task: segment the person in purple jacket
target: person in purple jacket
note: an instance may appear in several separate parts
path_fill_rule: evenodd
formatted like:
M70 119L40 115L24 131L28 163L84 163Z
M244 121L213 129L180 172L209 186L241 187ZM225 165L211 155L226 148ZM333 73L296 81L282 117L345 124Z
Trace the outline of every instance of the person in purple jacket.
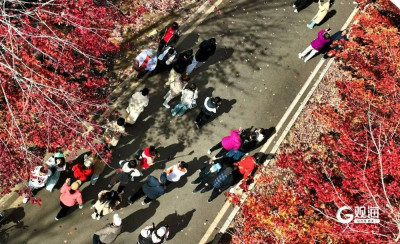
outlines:
M227 152L233 149L233 150L237 150L241 147L242 141L240 135L242 128L241 126L240 128L235 130L231 130L230 135L223 138L222 138L221 142L220 142L208 150L208 154L211 154L212 152L221 148L221 149L217 154L217 155L213 157L213 161L220 157L224 156Z
M322 30L318 32L318 35L316 39L312 41L308 47L301 53L297 54L300 59L306 56L307 54L307 56L304 61L305 62L306 62L310 59L321 50L322 50L324 46L330 42L330 36L329 31L330 33L330 28L326 29L328 30L322 29Z

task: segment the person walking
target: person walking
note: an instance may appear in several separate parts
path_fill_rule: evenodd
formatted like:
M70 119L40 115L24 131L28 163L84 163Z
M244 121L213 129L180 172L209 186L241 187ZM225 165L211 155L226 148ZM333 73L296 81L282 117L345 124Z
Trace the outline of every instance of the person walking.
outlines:
M177 76L177 79L173 81L170 85L170 89L164 97L163 97L165 100L162 105L168 109L170 108L170 105L168 104L171 100L177 96L182 93L183 90L187 84L190 79L188 75L183 75L181 76Z
M159 44L157 54L160 54L166 45L171 47L175 46L179 39L180 35L179 26L177 22L173 22L172 24L166 26L160 31L159 36Z
M181 102L177 104L173 110L172 111L172 116L176 116L177 115L181 117L188 109L193 109L196 105L196 100L198 97L198 89L195 84L194 85L193 83L189 85L185 87L185 88L182 92L181 98Z
M121 169L117 169L115 174L113 178L112 177L108 186L110 188L112 188L117 182L121 182L120 183L117 190L118 194L122 194L124 193L124 189L126 186L130 181L134 181L134 177L142 176L142 174L137 168L136 170L137 165L137 161L135 160L126 161L124 160L120 160L119 164Z
M258 155L252 156L249 155L247 156L238 162L234 163L234 168L239 170L239 171L243 176L243 180L247 180L249 176L250 175L251 175L254 170L258 165L256 158L254 158Z
M94 212L91 216L93 220L94 219L100 220L101 217L110 213L118 209L119 206L122 200L121 195L119 195L116 191L112 190L111 191L103 190L98 195L98 199L92 208L94 208Z
M85 160L91 161L91 162L93 165L93 173L91 177L91 185L94 186L99 178L100 174L104 171L106 165L105 161L100 159L99 155L96 153L92 152L90 156L85 155Z
M201 167L200 172L198 178L191 182L191 184L198 184L196 187L193 191L193 193L195 193L199 191L205 187L212 184L212 183L215 179L217 177L218 173L222 167L220 163L216 163L212 160L210 160L207 164L207 162Z
M204 193L212 189L214 189L213 190L210 197L207 202L209 202L213 201L218 195L230 187L233 183L233 177L232 173L233 169L230 167L224 167L218 174L214 181L213 180L212 184L208 185L200 191L200 193Z
M156 69L158 70L162 70L166 68L169 69L173 66L172 65L177 55L177 54L176 50L172 47L168 46L166 46L158 56L157 66Z
M217 154L217 155L213 157L213 160L215 160L220 157L221 157L230 150L238 150L240 147L242 142L241 139L240 135L242 128L240 127L241 128L235 130L231 130L230 135L222 138L222 140L208 150L208 154L210 154L214 151L220 149L221 149Z
M186 70L186 74L190 74L194 69L198 68L204 64L208 59L209 57L213 56L216 50L216 40L215 38L211 38L209 39L204 41L200 43L199 48L196 53L194 57L191 59L191 63L188 66Z
M304 62L306 62L310 59L321 50L323 49L326 44L330 42L330 36L329 31L330 33L330 28L326 29L328 30L322 29L322 30L318 32L318 34L317 38L313 40L310 44L303 52L298 54L298 56L300 59L304 57L308 54L309 55L305 58Z
M326 52L323 57L325 59L335 56L336 52L342 49L344 43L348 41L348 30L346 29L338 31L337 32L332 35L331 34L329 46L326 51Z
M103 136L105 141L109 147L110 146L115 147L118 143L119 140L122 135L126 135L125 128L125 119L123 118L118 118L116 121L108 122L105 127L106 128Z
M92 175L94 171L93 166L93 160L88 159L84 159L84 160L83 164L79 163L75 164L72 168L74 178L81 181L82 182L86 181L88 178L88 177Z
M143 200L141 204L144 205L149 204L151 201L156 199L161 196L165 193L166 186L165 185L167 181L166 173L164 172L159 176L161 177L157 178L153 176L149 176L146 181L140 189L139 191L138 191L133 195L128 198L128 202L130 205L143 196L146 196L144 200Z
M138 71L138 75L137 78L139 78L149 71L151 72L151 71L155 70L155 69L157 65L158 56L156 51L152 49L145 49L135 58L135 62L134 69Z
M142 111L143 112L144 108L148 106L149 102L149 88L145 88L140 91L134 93L130 99L128 107L126 109L127 114L125 122L129 124L134 124Z
M212 115L215 114L216 114L218 108L221 104L222 103L222 99L219 97L214 97L216 98L211 97L207 97L205 100L200 112L197 116L194 122L197 128L198 129L199 129L208 122Z
M165 84L165 86L169 86L169 84L177 79L179 79L181 75L184 75L187 67L191 61L192 60L193 50L191 49L184 51L178 55L178 57L173 64L167 81Z
M64 217L68 210L78 203L79 204L79 208L82 209L83 207L83 202L81 193L79 190L79 188L82 183L80 180L75 181L71 186L70 182L71 182L70 178L67 178L65 182L60 191L61 195L60 196L60 202L61 210L60 210L55 218L56 221Z
M151 147L147 147L143 150L139 150L135 155L136 159L140 161L140 165L142 168L143 169L147 169L151 166L155 164L154 160L158 157L160 157L160 155L158 151L154 146L149 146Z
M47 181L50 177L52 173L51 172L47 167L41 166L36 166L30 173L29 182L28 180L28 185L25 190L25 196L22 201L24 204L27 203L31 196L33 196L35 192L39 189L44 187L45 186Z
M168 239L169 231L169 225L164 225L156 229L154 222L151 226L147 226L142 229L139 235L137 244L159 244L164 242Z
M167 186L172 182L178 182L182 176L186 174L187 172L188 165L187 163L183 161L179 161L178 164L174 165L170 167L163 171L166 173L167 179L166 186Z
M296 0L293 5L294 11L296 13L297 13L302 10L309 4L310 0Z
M119 215L117 213L113 215L113 222L108 224L101 229L95 232L92 238L93 244L108 244L113 243L118 236L121 232L121 227L122 221Z
M320 24L322 21L326 16L330 7L330 0L320 0L318 1L319 9L317 13L312 20L310 24L306 24L309 29L313 29L314 25L316 24Z
M50 192L52 192L59 179L60 175L60 173L66 169L66 164L64 154L60 151L58 151L46 161L46 163L51 171L52 173L51 175L46 182L46 189Z

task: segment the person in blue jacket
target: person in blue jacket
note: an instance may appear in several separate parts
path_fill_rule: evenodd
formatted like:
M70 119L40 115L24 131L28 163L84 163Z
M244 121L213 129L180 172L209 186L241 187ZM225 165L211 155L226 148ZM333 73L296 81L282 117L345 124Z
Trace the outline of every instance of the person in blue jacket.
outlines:
M165 193L166 187L165 185L167 181L166 173L164 172L159 176L161 177L157 178L153 176L149 176L139 191L138 191L133 195L128 198L128 204L132 204L137 200L143 196L147 196L146 197L142 202L141 204L144 205L149 204L152 200L156 199L161 196Z

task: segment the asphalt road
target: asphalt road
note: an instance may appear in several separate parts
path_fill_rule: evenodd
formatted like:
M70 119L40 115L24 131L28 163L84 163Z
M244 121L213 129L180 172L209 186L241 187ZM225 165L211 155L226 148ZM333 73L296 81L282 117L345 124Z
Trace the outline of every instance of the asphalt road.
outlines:
M189 111L182 117L172 117L170 111L161 106L166 89L163 85L168 75L164 73L151 76L139 84L139 88L146 86L151 88L150 104L142 114L136 124L127 128L130 135L121 139L117 149L114 153L112 166L117 167L117 160L131 158L137 149L150 145L155 145L160 148L161 161L144 173L158 176L164 168L183 160L189 163L189 173L180 182L170 185L167 193L149 205L143 207L139 201L131 206L127 205L126 198L140 187L141 183L137 181L129 184L123 196L123 208L118 212L123 219L123 232L114 243L135 243L140 230L147 224L164 222L171 226L170 243L198 243L225 201L225 197L221 195L211 203L207 203L210 193L200 194L192 194L194 187L189 183L199 175L196 171L204 161L208 160L207 150L216 143L232 129L251 126L269 128L276 125L320 59L320 55L306 63L298 59L297 54L307 47L320 29L330 27L334 32L341 27L354 8L352 1L336 0L331 8L332 16L321 25L309 30L306 26L317 11L316 2L298 14L293 13L292 1L270 0L243 0L229 1L225 0L219 7L221 14L215 12L210 15L192 32L180 39L179 50L195 47L203 40L212 37L216 37L218 47L216 53L203 67L194 71L192 80L199 88L199 105L203 102L205 97L212 95L222 97L224 101L213 121L200 130L196 130L193 122L199 110ZM112 174L111 169L106 169L95 187L83 184L84 208L71 211L64 219L56 222L54 218L59 209L59 190L50 193L42 189L38 195L42 199L43 205L20 205L0 229L0 243L90 243L93 232L112 220L112 215L108 215L99 220L92 220L90 206L94 202L98 192L106 187ZM171 102L171 107L177 103L177 99ZM167 162L168 157L174 158Z

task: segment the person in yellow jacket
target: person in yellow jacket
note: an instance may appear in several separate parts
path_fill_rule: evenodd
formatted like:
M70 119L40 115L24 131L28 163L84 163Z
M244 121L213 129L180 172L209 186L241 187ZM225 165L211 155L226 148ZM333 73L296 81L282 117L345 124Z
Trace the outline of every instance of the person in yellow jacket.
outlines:
M328 0L320 0L318 1L319 7L319 9L317 14L315 15L310 24L307 24L307 27L312 30L315 24L320 24L322 21L326 16L328 12L330 5L330 1Z

